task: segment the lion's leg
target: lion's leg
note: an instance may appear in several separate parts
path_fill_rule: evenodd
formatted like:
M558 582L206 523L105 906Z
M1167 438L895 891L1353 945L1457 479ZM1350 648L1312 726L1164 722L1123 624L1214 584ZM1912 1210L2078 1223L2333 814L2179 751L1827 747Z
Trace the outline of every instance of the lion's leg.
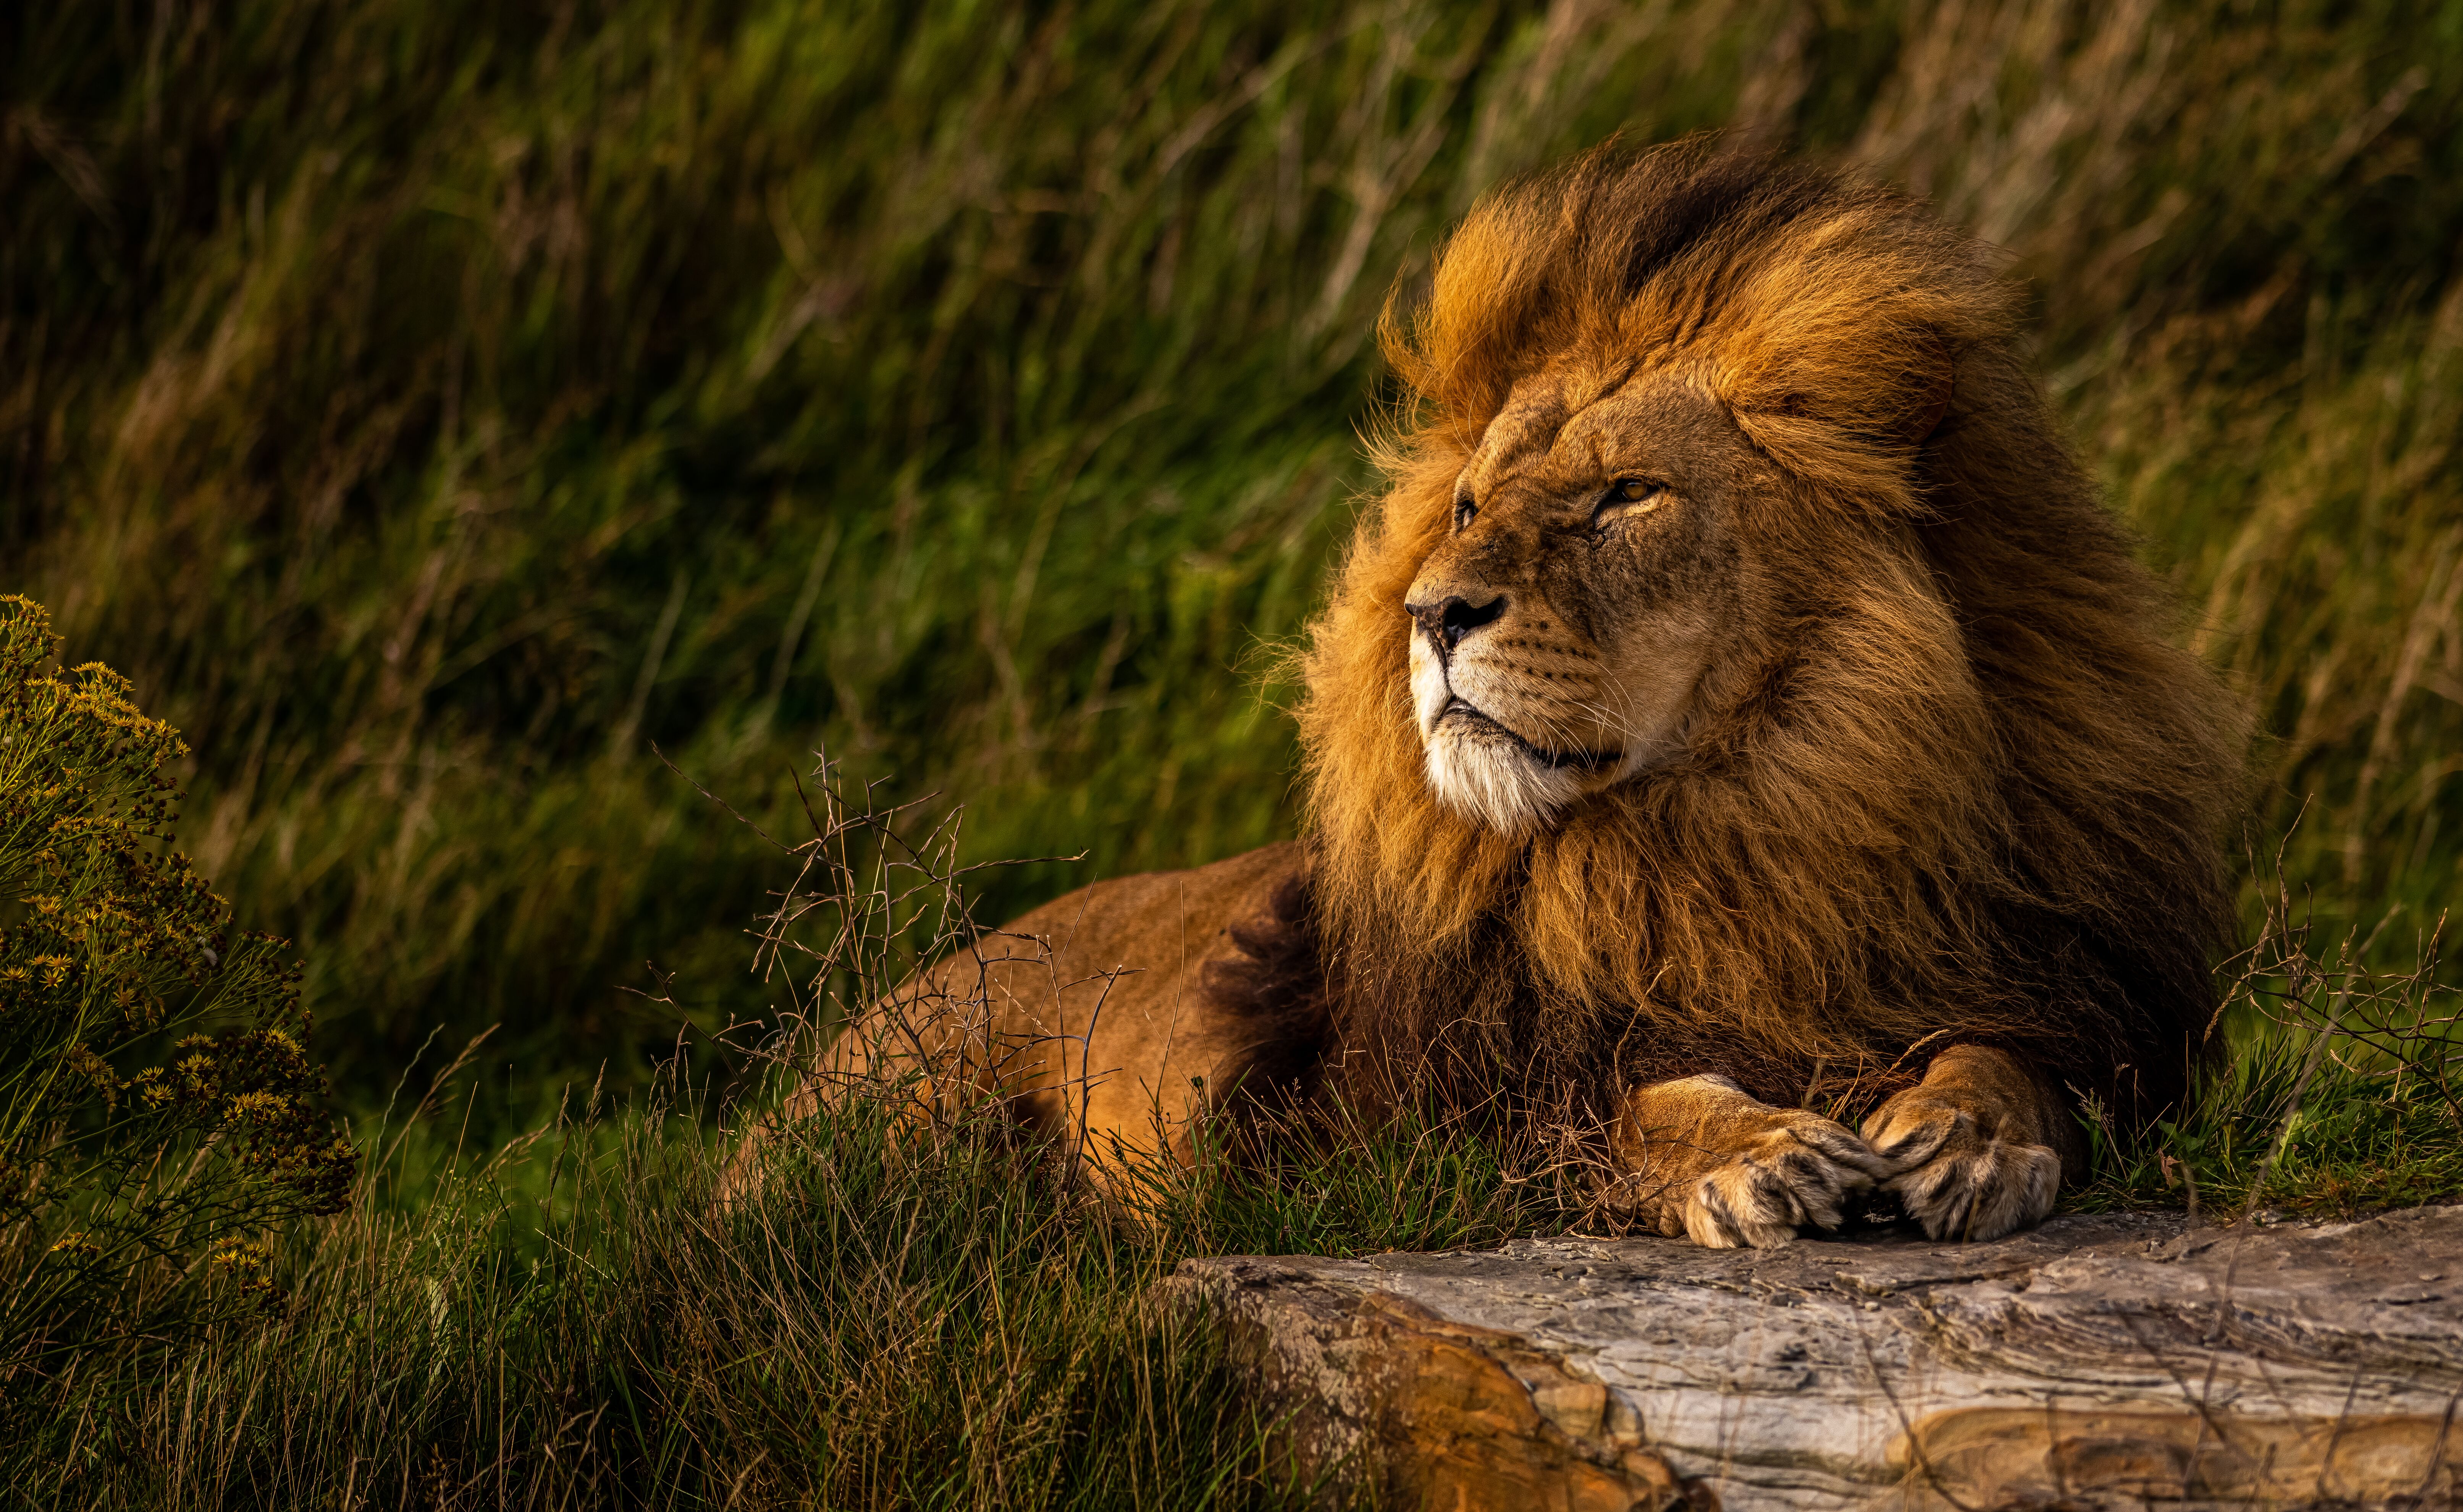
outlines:
M1214 1089L1230 1089L1274 1036L1277 1021L1247 993L1216 991L1216 968L1249 959L1244 940L1279 918L1301 858L1287 841L1187 873L1150 874L1092 883L984 936L901 985L831 1042L819 1065L737 1157L728 1189L741 1194L757 1181L758 1146L778 1131L849 1096L890 1092L899 1134L955 1123L976 1110L994 1109L1025 1132L1057 1144L1101 1189L1120 1172L1191 1158L1195 1125Z
M1626 1095L1610 1134L1610 1154L1619 1174L1611 1199L1671 1237L1683 1234L1708 1248L1787 1244L1803 1225L1833 1229L1842 1221L1844 1199L1888 1176L1891 1169L1851 1130L1810 1112L1778 1108L1755 1100L1723 1075L1700 1075L1649 1085Z
M2077 1159L2077 1140L2062 1102L2009 1052L1985 1046L1960 1046L1938 1054L1920 1084L1895 1095L1864 1121L1863 1134L1893 1166L1885 1184L1931 1239L1993 1240L2041 1220L2051 1210L2062 1177L2064 1150Z

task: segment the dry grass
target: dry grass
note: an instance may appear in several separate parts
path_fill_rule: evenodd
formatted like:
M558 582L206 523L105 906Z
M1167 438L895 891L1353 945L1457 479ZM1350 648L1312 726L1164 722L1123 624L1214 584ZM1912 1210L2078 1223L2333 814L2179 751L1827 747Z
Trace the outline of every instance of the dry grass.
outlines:
M353 1215L294 1237L276 1270L288 1286L277 1321L215 1326L203 1344L143 1372L98 1354L7 1436L14 1485L45 1506L595 1506L1072 1507L1280 1504L1296 1498L1261 1447L1269 1421L1239 1393L1207 1322L1153 1307L1144 1290L1172 1261L1166 1246L1071 1216L1028 1158L971 1129L926 1146L892 1142L877 1109L851 1109L806 1127L760 1197L722 1209L712 1194L725 1155L673 1108L655 1101L612 1122L574 1120L433 1187L417 1216L386 1215L372 1194Z

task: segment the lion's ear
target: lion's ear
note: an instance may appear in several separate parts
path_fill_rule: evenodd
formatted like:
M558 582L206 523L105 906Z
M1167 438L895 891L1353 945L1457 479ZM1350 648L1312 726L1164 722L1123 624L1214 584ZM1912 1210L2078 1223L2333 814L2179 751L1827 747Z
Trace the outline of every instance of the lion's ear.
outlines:
M1726 391L1737 420L1758 444L1783 457L1801 473L1852 488L1896 476L1904 465L1900 450L1916 451L1937 433L1956 398L1956 359L1947 342L1918 341L1879 361L1821 361L1830 353L1787 354L1787 360L1757 372L1749 370Z
M1900 438L1910 447L1921 447L1938 428L1948 412L1955 388L1956 363L1954 356L1944 353L1934 373L1913 386L1913 404L1906 412L1898 429Z
M1918 449L1935 433L1947 416L1955 394L1956 356L1945 341L1920 340L1904 347L1893 360L1834 366L1806 362L1786 376L1794 379L1775 400L1765 397L1754 407L1827 424L1868 439Z

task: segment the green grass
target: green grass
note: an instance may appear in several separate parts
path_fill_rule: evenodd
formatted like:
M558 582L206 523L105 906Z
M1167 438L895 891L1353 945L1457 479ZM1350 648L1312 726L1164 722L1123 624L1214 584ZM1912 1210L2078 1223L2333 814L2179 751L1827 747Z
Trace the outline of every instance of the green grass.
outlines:
M2274 833L2309 801L2291 869L2338 925L2452 896L2463 834L2441 823L2462 738L2455 247L2463 237L2463 13L2452 6L2253 4L1586 8L1276 4L875 7L634 0L547 11L450 0L244 0L209 10L34 3L0 21L9 114L0 150L0 551L81 655L109 660L199 749L185 841L251 925L298 940L344 1096L366 1112L434 1028L452 1046L499 1024L472 1126L489 1141L535 1123L565 1084L640 1085L676 1026L625 993L655 956L707 1026L772 1003L740 970L759 851L649 755L651 740L721 791L772 795L823 745L852 772L970 805L979 854L1086 856L999 875L981 901L998 918L1093 875L1215 858L1294 830L1293 747L1268 654L1301 627L1366 479L1355 439L1381 398L1367 333L1382 298L1484 187L1621 128L1646 138L1731 122L1858 158L2012 248L2039 290L2043 363L2091 458L2189 605L2186 628L2263 710L2257 821Z
M195 1505L1092 1507L1296 1505L1303 1489L1264 1449L1270 1419L1240 1391L1210 1322L1153 1304L1144 1292L1175 1255L1167 1240L1115 1233L1072 1214L1025 1156L970 1130L923 1150L889 1143L886 1117L861 1107L808 1129L758 1200L720 1210L710 1193L724 1152L658 1102L610 1122L570 1122L440 1183L415 1216L361 1208L292 1241L276 1270L286 1287L273 1319L219 1326L169 1366L92 1357L86 1378L63 1383L47 1422L9 1436L15 1485L33 1505Z
M2183 1207L2202 1221L2235 1222L2256 1215L2349 1219L2374 1210L2463 1199L2463 1006L2454 988L2437 980L2443 916L2408 930L2414 960L2408 970L2386 969L2373 946L2402 920L2392 909L2369 932L2321 936L2312 912L2278 883L2256 943L2225 966L2229 989L2188 1104L2147 1127L2117 1126L2091 1104L2084 1113L2094 1169L2062 1195L2064 1207L2089 1211L2122 1207ZM2223 1031L2227 1019L2238 1019L2238 1033Z

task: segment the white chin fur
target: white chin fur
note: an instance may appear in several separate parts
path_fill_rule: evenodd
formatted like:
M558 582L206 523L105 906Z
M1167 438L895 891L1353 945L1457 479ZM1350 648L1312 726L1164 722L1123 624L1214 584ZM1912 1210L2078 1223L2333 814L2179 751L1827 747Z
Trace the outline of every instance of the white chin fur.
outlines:
M1579 782L1571 773L1543 765L1516 747L1494 737L1446 726L1426 737L1428 779L1440 801L1465 817L1513 837L1538 829L1580 796Z
M1545 766L1495 733L1440 724L1453 697L1444 664L1419 634L1412 635L1409 651L1413 710L1425 748L1428 780L1439 800L1466 818L1510 835L1521 835L1543 825L1580 795L1579 782L1571 773Z

